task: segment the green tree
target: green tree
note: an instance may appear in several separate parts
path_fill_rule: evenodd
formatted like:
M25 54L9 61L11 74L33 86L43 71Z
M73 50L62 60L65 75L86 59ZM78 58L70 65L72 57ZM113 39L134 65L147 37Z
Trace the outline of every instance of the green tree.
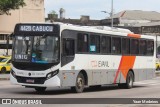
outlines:
M7 14L8 15L10 10L20 9L18 8L22 7L26 5L24 1L25 0L0 0L0 15L5 14Z
M56 11L52 10L49 14L57 14Z
M58 18L58 13L57 15L56 11L52 10L50 13L49 11L48 18L53 21L54 20Z

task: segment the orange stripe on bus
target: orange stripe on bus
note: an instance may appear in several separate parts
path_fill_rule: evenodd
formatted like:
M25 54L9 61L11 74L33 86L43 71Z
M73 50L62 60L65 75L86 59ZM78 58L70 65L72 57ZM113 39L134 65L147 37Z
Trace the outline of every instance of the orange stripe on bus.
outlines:
M127 36L135 38L141 38L141 35L139 34L128 34Z
M126 80L126 79L129 69L132 69L133 68L136 57L137 56L122 56L119 67L116 73L115 80L114 78L114 83L116 83L116 81L120 72L122 72L122 74L125 80Z

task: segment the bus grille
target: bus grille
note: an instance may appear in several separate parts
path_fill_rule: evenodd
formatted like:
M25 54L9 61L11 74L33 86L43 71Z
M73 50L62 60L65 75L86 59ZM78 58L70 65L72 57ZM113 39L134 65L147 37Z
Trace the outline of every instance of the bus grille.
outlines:
M16 76L17 82L21 83L34 84L44 84L44 83L46 79L46 77L38 77L40 78L32 77L26 77ZM34 81L32 82L26 82L29 80Z

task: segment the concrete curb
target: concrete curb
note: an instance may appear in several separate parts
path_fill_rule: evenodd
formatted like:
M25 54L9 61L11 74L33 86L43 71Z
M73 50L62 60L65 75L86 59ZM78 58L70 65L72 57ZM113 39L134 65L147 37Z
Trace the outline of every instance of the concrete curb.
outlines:
M0 81L5 80L10 80L10 78L0 78Z
M0 74L0 81L3 80L10 80L10 74Z
M160 76L160 71L156 72L155 71L156 76Z

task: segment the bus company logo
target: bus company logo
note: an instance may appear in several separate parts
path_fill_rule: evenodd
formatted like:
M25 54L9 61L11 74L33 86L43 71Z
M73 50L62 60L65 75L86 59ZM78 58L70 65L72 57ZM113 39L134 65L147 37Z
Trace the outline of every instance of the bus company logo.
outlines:
M91 67L109 67L109 65L108 61L98 61L94 60L92 61L91 62Z
M2 99L2 104L12 104L11 99Z
M93 67L97 67L97 61L91 61L91 66Z
M31 76L31 73L28 73L28 76Z

